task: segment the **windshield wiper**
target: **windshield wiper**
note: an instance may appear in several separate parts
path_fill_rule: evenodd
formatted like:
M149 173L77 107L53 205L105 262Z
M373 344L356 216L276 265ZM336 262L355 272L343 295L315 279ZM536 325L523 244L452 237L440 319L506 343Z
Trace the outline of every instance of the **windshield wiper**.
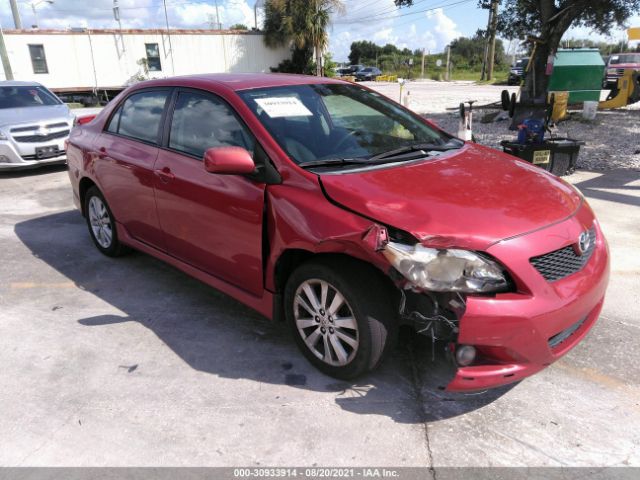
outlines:
M460 148L465 144L461 141L453 138L446 143L442 144L425 143L408 145L378 154L369 158L369 162L377 162L381 160L402 159L414 156L409 154L418 153L433 151L442 152Z
M425 143L408 145L367 158L336 158L318 159L305 162L298 164L302 168L306 168L324 166L354 165L376 165L396 162L418 158L428 151L434 151L443 152L460 148L465 144L460 140L453 138L446 143L442 144Z
M370 164L369 160L365 159L345 158L329 158L327 159L320 159L304 162L299 164L300 168L305 168L321 166L348 165L353 164Z

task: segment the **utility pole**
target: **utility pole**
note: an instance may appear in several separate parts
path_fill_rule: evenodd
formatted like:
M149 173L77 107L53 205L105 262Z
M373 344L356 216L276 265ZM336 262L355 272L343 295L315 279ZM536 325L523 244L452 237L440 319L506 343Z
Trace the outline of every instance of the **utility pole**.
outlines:
M497 24L498 8L500 0L492 0L491 9L491 21L489 33L489 50L487 66L487 80L491 82L493 75L494 64L495 58L495 47Z
M4 34L1 24L0 26L0 56L4 71L5 76L5 80L12 80L14 79L4 40Z
M164 11L165 17L166 28L168 39L169 45L169 49L171 61L172 70L172 74L175 75L175 71L173 53L170 31L169 26L167 8L166 4L166 0L163 0Z
M494 9L490 8L488 17L486 34L486 38L484 51L481 75L481 80L486 80L487 67L489 47L489 39L492 22L492 15Z
M258 30L257 19L257 14L258 0L256 0L254 4L254 27L256 31Z
M215 3L216 14L218 30L222 30L222 27L220 21L218 5L218 1L216 0Z
M17 0L10 0L11 9L13 17L14 23L16 29L22 29L22 24L19 11L17 4Z
M447 50L446 69L446 78L445 76L446 81L450 81L450 45L447 45Z
M425 78L425 50L423 47L422 52L421 71L421 78Z

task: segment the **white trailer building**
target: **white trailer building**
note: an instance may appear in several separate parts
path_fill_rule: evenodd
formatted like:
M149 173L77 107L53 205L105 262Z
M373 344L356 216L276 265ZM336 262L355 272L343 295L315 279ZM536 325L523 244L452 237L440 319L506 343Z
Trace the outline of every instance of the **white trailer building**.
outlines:
M220 30L102 29L77 29L65 30L26 29L22 30L4 30L4 39L9 64L15 80L36 81L58 93L114 92L143 78L155 78L202 73L232 72L267 72L290 55L287 48L271 49L265 46L261 32ZM0 79L5 79L4 71L0 70Z

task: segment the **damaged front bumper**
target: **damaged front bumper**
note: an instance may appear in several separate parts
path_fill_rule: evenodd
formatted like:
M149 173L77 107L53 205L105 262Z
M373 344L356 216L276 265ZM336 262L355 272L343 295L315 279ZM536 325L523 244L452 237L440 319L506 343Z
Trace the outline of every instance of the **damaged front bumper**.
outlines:
M445 342L452 369L452 378L446 387L447 391L479 391L519 381L543 369L564 355L581 341L595 323L602 308L609 275L608 251L605 239L589 211L583 211L578 217L537 232L497 243L486 252L511 269L517 285L513 292L490 295L437 294L408 292L402 296L400 317L420 332L434 339ZM582 231L592 226L596 232L596 245L590 258L580 270L560 280L551 282L544 279L531 263L531 257L553 251L560 241L576 239ZM476 352L474 361L468 366L457 365L455 351L462 346L473 346Z

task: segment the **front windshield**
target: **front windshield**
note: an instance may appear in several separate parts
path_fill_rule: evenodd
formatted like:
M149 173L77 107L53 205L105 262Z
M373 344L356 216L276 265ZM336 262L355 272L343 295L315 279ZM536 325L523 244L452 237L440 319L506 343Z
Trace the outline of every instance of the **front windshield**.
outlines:
M0 109L57 105L63 103L44 87L35 85L33 86L4 86L0 87Z
M349 84L312 84L253 89L237 92L243 100L292 160L300 164L327 159L344 158L368 158L394 149L416 144L427 144L444 145L451 137L430 127L410 112L397 106L380 94Z

